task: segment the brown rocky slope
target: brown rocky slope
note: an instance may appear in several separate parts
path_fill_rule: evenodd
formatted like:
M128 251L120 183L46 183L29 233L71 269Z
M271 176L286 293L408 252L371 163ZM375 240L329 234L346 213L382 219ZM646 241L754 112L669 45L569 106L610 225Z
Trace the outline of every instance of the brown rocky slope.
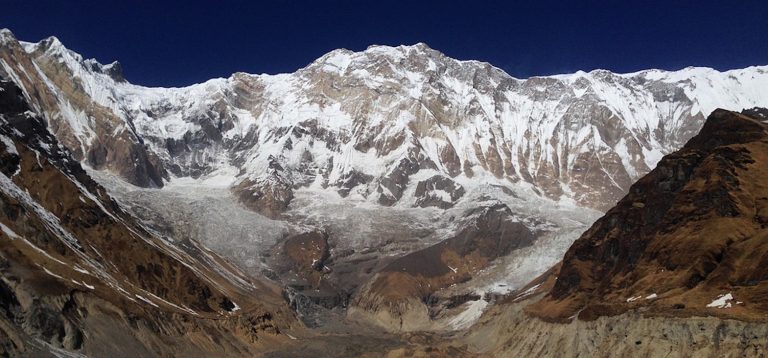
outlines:
M19 89L9 81L0 82L0 233L0 355L21 356L78 353L94 356L168 356L209 354L250 355L287 339L281 332L296 323L275 286L245 276L216 255L192 241L179 238L174 242L147 229L120 207L80 166L47 130L43 120L31 112Z
M739 113L718 109L710 115L701 131L680 150L663 158L655 169L632 186L628 195L602 217L571 246L560 265L494 307L462 338L475 352L501 356L656 356L679 357L765 356L768 345L768 308L766 298L768 291L766 261L768 246L765 215L768 191L765 164L768 159L768 126L764 122L767 112L761 108Z
M752 321L768 320L768 269L768 246L766 225L768 221L768 166L768 127L759 118L719 109L711 114L701 131L680 150L663 158L655 169L632 186L628 195L578 239L566 253L557 281L549 295L529 310L547 319L562 320L577 314L583 319L620 313L641 305L657 313L675 315L714 315ZM730 294L733 298L726 309L709 305L720 296Z

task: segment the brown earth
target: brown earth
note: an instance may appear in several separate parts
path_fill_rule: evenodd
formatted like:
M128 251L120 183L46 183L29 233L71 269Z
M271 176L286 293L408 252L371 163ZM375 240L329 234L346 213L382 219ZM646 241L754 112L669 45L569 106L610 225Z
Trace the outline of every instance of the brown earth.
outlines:
M317 288L321 287L323 273L327 273L331 270L326 266L326 262L330 257L328 238L327 233L313 231L293 236L287 239L283 244L283 251L289 262L294 273L298 274L301 279L307 282L310 287Z
M562 262L514 293L497 301L471 329L453 339L467 345L467 351L485 356L642 357L764 357L768 347L766 260L768 249L764 216L767 188L765 163L768 158L768 126L762 122L768 116L768 111L757 109L740 113L718 110L712 113L701 131L680 150L663 158L656 168L632 186L628 195L582 235L567 252ZM730 293L734 298L715 308L713 300Z
M756 322L768 321L768 173L768 128L758 118L718 109L710 115L701 131L680 150L663 158L655 169L632 186L628 194L581 236L566 253L554 287L541 301L527 308L528 312L549 321L568 321L575 317L584 320L593 320L603 316L619 315L632 310L642 309L646 313L672 317L713 316ZM717 298L730 293L734 297L727 308L706 307Z

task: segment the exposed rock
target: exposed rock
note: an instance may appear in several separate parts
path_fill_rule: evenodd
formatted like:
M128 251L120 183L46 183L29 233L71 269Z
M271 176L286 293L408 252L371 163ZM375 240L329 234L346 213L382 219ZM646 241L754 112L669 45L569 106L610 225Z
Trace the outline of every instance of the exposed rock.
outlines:
M376 275L372 281L363 288L354 299L354 310L350 310L350 315L365 317L387 329L397 331L410 331L423 329L430 324L429 310L427 304L432 294L443 288L469 280L474 274L490 265L496 258L508 255L511 251L531 245L535 239L535 234L521 222L517 221L509 208L502 204L478 209L465 213L466 219L463 229L454 236L426 249L414 252L397 259L389 264Z
M268 166L270 173L268 177L254 181L248 179L244 180L231 189L240 199L245 206L270 218L277 218L288 206L293 198L293 190L290 180L285 177L284 170L275 158L271 158Z
M655 169L632 186L628 194L576 241L566 254L555 285L546 297L529 308L530 312L547 320L566 321L576 316L583 320L592 320L642 308L644 314L670 316L712 315L751 321L764 321L768 311L765 299L764 253L768 250L765 238L766 221L763 217L768 200L764 196L768 175L765 164L768 159L768 127L757 118L718 109L710 115L701 131L680 150L663 158ZM733 302L712 303L725 296L733 298Z
M393 205L400 200L410 180L410 176L422 169L436 169L435 163L423 155L419 149L413 149L408 151L408 157L400 160L398 165L389 173L380 179L378 189L379 196L378 201L379 204L389 206Z
M675 72L652 70L623 75L603 71L519 80L488 64L472 61L457 61L424 46L373 46L362 52L334 51L292 74L269 76L240 73L184 88L168 89L146 88L125 83L118 63L103 65L68 50L55 38L23 46L6 30L0 49L5 77L19 82L25 96L45 118L53 134L80 160L97 169L107 169L140 186L159 187L173 176L199 178L226 171L246 205L276 218L290 201L291 191L320 182L318 186L348 196L353 188L362 196L389 207L401 201L413 174L427 168L447 177L486 175L496 178L494 184L528 182L538 194L556 200L566 197L586 207L607 210L625 194L630 184L651 169L662 155L677 149L700 129L706 114L718 105L739 109L764 104L768 99L761 90L768 72L763 66L721 73L710 69L690 68ZM284 169L277 179L270 170L274 162Z
M149 230L119 206L82 168L48 131L43 120L34 114L14 84L0 80L0 157L10 159L3 166L0 175L0 295L0 346L6 356L35 355L50 348L101 356L128 354L143 356L161 355L210 354L215 351L241 355L255 354L265 342L282 340L280 332L295 322L276 289L267 283L245 277L225 261L189 240L178 247Z
M322 274L332 271L326 264L330 257L330 250L328 242L328 236L326 233L313 231L296 235L289 238L283 242L283 253L288 259L294 273L298 274L300 278L306 281L311 288L319 288L322 280Z
M342 197L348 196L351 190L359 186L368 184L374 179L373 176L354 170L342 177L337 185L339 187L338 192Z
M161 187L167 174L161 166L155 153L148 151L143 142L134 132L132 125L111 109L95 101L85 90L80 73L86 71L94 63L83 61L80 56L68 50L55 38L51 37L30 48L28 53L17 41L4 42L0 47L0 58L7 64L5 80L20 81L16 85L22 89L26 89L24 96L33 108L45 114L49 128L65 146L69 148L74 158L85 162L98 169L108 169L117 173L133 184L146 187ZM55 83L59 86L55 90L47 83ZM74 60L79 64L77 68L70 67ZM23 72L24 76L17 75Z
M460 199L465 193L464 188L447 177L439 176L434 176L426 180L419 182L417 186L415 195L417 199L416 206L425 207L433 206L445 209L452 207L456 201Z

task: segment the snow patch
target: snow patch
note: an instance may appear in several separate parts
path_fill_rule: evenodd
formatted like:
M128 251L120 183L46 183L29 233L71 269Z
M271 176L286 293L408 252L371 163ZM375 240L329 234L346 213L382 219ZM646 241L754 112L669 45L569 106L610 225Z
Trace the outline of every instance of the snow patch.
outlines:
M58 279L65 280L65 278L52 272L46 268L43 268L44 272L51 276L58 278Z
M0 134L0 142L2 142L6 148L6 152L7 151L12 154L18 155L19 154L17 150L14 142L8 137L4 135Z
M0 231L1 231L11 239L16 239L21 238L21 237L8 227L0 222Z
M159 308L159 306L150 300L140 295L136 294L135 293L135 297L146 303L147 303L157 308Z
M488 302L482 299L481 299L464 304L466 307L464 311L453 317L448 321L448 324L455 329L459 330L467 328L473 324L482 314L487 306L488 306Z
M722 294L720 295L714 300L705 307L712 308L731 308L732 306L730 301L734 299L734 298L731 293L726 293L728 294Z
M72 282L76 284L81 285L92 290L96 287L93 287L95 286L89 285L83 281L82 282L71 279L71 283Z
M514 301L518 301L533 294L541 285L541 283L533 286L529 288L517 296L514 300Z

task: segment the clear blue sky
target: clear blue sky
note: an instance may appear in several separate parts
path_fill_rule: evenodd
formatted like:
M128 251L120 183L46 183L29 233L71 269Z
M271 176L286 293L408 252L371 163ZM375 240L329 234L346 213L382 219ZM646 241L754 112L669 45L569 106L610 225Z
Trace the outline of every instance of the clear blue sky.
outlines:
M267 73L292 72L335 48L362 50L371 44L395 45L422 42L455 58L488 61L518 78L599 68L627 72L650 68L677 69L689 66L703 66L726 69L768 64L768 1L640 1L621 0L611 1L449 1L202 1L40 0L1 0L0 5L0 27L10 28L21 40L36 41L51 35L57 36L71 49L105 63L119 59L130 82L147 85L178 86L229 75L234 72Z

